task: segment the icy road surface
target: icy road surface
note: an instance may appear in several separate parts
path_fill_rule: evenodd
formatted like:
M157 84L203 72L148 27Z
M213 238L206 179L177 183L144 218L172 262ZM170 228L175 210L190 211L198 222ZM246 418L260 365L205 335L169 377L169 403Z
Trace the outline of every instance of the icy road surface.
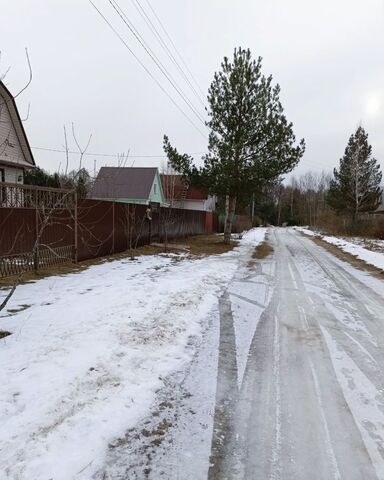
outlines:
M227 348L220 354L214 431L209 479L262 479L327 480L336 479L357 480L384 479L384 291L382 282L338 260L311 240L290 229L274 229L268 238L275 252L253 268L254 272L242 279L238 278L229 288L229 302L233 293L245 303L254 304L256 315L260 307L254 296L263 282L270 285L273 292L259 320L251 342L244 375L237 364L238 355L231 355L231 346L236 350L236 318L242 317L242 311L229 306L221 319L221 331ZM245 308L243 312L249 316L249 309Z

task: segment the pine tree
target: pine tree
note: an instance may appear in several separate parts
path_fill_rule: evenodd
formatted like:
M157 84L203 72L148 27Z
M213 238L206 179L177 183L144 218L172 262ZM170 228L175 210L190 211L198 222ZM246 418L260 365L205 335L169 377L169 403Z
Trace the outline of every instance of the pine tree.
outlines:
M181 155L171 145L167 136L164 136L164 149L172 166L186 177L190 184L205 188L210 193L226 197L226 218L224 234L224 241L229 244L233 217L238 200L251 197L253 193L267 183L292 170L297 164L304 152L305 144L303 139L296 147L292 126L286 119L279 99L280 85L272 86L272 76L266 77L261 73L262 59L252 60L250 51L239 48L234 51L233 61L224 58L220 72L216 72L208 93L209 117L207 124L210 130L208 149L208 154L203 158L204 166L199 168L195 166L191 157L185 154Z
M345 213L351 216L354 225L357 222L359 213L376 210L380 199L380 185L382 178L380 166L375 158L371 158L372 152L372 148L368 141L368 135L361 126L350 137L343 156L340 160L339 169L334 168L334 177L331 182L327 200L330 206L339 213Z

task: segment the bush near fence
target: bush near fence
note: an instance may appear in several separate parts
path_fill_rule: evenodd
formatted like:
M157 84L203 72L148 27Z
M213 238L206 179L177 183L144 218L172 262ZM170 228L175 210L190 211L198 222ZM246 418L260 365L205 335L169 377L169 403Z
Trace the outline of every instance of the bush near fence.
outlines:
M215 224L214 213L179 209L159 208L152 212L152 221L147 219L147 206L86 199L68 204L67 208L56 208L49 210L43 210L41 201L36 207L30 201L27 206L0 206L0 277L17 274L22 271L35 270L44 266L54 265L72 260L79 261L101 257L149 244L151 240L160 241L214 232ZM31 256L40 230L41 234L35 254ZM43 221L45 225L41 231Z

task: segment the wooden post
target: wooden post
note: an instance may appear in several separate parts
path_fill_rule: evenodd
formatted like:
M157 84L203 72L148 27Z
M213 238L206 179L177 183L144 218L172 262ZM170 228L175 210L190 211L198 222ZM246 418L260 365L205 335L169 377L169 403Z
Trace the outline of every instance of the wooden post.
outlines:
M74 262L77 263L78 261L78 203L77 192L75 192L74 195Z

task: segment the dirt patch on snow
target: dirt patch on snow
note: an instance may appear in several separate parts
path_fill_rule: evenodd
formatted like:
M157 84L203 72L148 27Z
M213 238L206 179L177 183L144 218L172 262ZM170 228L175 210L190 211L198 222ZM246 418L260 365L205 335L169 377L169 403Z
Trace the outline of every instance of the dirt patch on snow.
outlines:
M273 253L273 248L269 242L268 241L264 241L264 242L257 246L252 256L253 259L261 259L265 258Z
M11 333L11 332L0 330L0 339L4 338L12 334Z
M195 255L201 256L210 255L215 255L225 253L231 251L234 247L238 245L238 240L231 240L231 244L224 244L223 236L217 235L200 235L198 236L190 237L186 242L189 248L190 254Z
M13 308L7 309L7 312L11 315L15 315L15 314L25 310L31 307L31 305L29 304L22 304L15 308Z

